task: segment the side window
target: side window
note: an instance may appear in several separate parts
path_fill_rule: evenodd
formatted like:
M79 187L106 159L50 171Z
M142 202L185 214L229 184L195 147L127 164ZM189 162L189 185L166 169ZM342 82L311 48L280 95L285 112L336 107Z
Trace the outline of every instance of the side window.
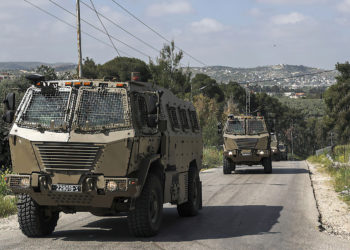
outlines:
M176 108L174 107L172 107L168 106L168 113L171 124L171 125L174 131L175 130L180 129L180 126L177 116Z
M191 125L193 130L199 130L199 123L198 123L196 111L193 111L189 110L189 114Z
M140 95L136 95L137 108L138 108L139 113L137 119L138 117L138 122L140 127L146 127L147 125L148 117L148 113L147 108L146 101L144 97Z
M182 129L188 129L190 128L189 125L187 117L186 110L182 109L179 109L180 118Z

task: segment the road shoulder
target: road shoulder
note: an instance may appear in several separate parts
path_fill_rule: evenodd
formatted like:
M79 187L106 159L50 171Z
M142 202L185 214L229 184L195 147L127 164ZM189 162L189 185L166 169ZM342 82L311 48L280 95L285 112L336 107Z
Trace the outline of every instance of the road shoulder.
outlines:
M350 239L350 209L346 203L341 200L337 192L335 191L331 182L332 181L331 177L320 169L321 167L317 164L311 163L307 161L308 169L309 167L311 181L313 188L317 206L320 214L319 218L320 226L321 230L325 231L330 234L338 236L345 239Z

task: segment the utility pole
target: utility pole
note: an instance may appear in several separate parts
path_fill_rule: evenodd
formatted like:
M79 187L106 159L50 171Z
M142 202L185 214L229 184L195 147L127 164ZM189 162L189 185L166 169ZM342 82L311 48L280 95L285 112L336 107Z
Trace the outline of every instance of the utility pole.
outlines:
M247 85L245 89L246 91L246 115L249 115L250 113L250 108L251 110L250 105L250 96L249 83L247 83Z
M292 123L291 136L291 144L292 148L291 155L292 161L294 157L294 149L293 134L294 126L294 122L292 119Z
M78 48L78 76L80 80L82 77L82 58L81 41L81 31L80 14L80 0L76 0L77 24L77 30Z

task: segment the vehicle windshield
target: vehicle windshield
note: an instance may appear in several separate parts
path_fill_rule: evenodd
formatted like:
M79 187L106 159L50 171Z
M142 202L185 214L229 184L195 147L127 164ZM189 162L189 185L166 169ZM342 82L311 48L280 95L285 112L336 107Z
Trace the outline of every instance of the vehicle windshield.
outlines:
M226 133L231 134L245 134L245 124L244 120L241 120L236 119L232 120L228 120L227 122L226 129Z
M80 129L91 130L97 129L116 128L125 127L130 125L129 116L127 108L127 104L126 93L125 89L114 89L101 91L97 91L90 89L83 89L80 97L79 106L77 111L76 120L76 124Z
M130 123L128 108L126 89L94 89L82 88L78 90L70 87L61 87L49 93L44 92L39 88L32 87L28 91L21 104L17 122L19 126L28 127L41 128L47 130L67 130L74 129L78 131L93 131L109 129L118 129L130 127Z
M247 119L247 126L248 134L252 135L253 134L258 134L266 132L263 120Z
M28 98L25 104L26 106L23 113L20 115L19 124L25 126L32 126L46 128L48 129L53 127L57 128L61 127L65 124L67 115L68 106L71 90L67 88L63 88L49 93L42 93L41 89L32 88L28 90Z

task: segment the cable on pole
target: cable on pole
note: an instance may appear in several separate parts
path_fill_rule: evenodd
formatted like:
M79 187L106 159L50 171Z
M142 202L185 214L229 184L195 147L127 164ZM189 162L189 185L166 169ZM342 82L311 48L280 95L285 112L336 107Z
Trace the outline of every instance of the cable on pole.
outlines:
M139 18L137 17L124 7L116 1L114 0L112 0L112 1L127 13L135 19L146 27L154 33L159 37L166 41L166 42L171 43L171 41L170 41L157 31L148 25ZM175 45L175 49L176 48L180 50L185 54L191 58L195 61L199 63L204 66L208 66L206 64L193 56L187 52Z
M130 32L119 25L114 21L104 15L100 12L97 12L99 15L117 27L122 30L126 33L134 38L145 45L154 50L157 52L159 52L159 49L156 48L150 44L146 42L140 38ZM81 3L91 10L94 11L95 11L91 6L83 1L81 1Z
M114 39L113 40L117 41L122 44L139 53L146 57L150 58L152 57L139 50L124 42L117 38L113 36L110 37ZM54 1L52 0L48 0L52 3L66 12L75 17L76 17L76 15L67 9L60 5ZM97 30L102 33L106 35L108 34L103 30L92 24L84 19L81 19L83 22Z
M99 14L96 9L92 0L90 0L90 2L92 6L94 11L95 11L96 15L100 22L102 27L103 27L104 31L106 32L109 39L113 47L117 53L120 58L120 54L113 41L111 38L111 37L106 28L99 15Z
M23 0L26 2L44 13L52 17L69 26L75 30L76 28L75 26L69 23L55 15L47 11L35 4L27 0ZM113 48L111 45L96 37L84 31L80 31L82 32L82 34L86 35L95 40L102 43L107 46ZM121 50L118 50L122 53L125 54L125 55L130 57L131 56L127 53Z

